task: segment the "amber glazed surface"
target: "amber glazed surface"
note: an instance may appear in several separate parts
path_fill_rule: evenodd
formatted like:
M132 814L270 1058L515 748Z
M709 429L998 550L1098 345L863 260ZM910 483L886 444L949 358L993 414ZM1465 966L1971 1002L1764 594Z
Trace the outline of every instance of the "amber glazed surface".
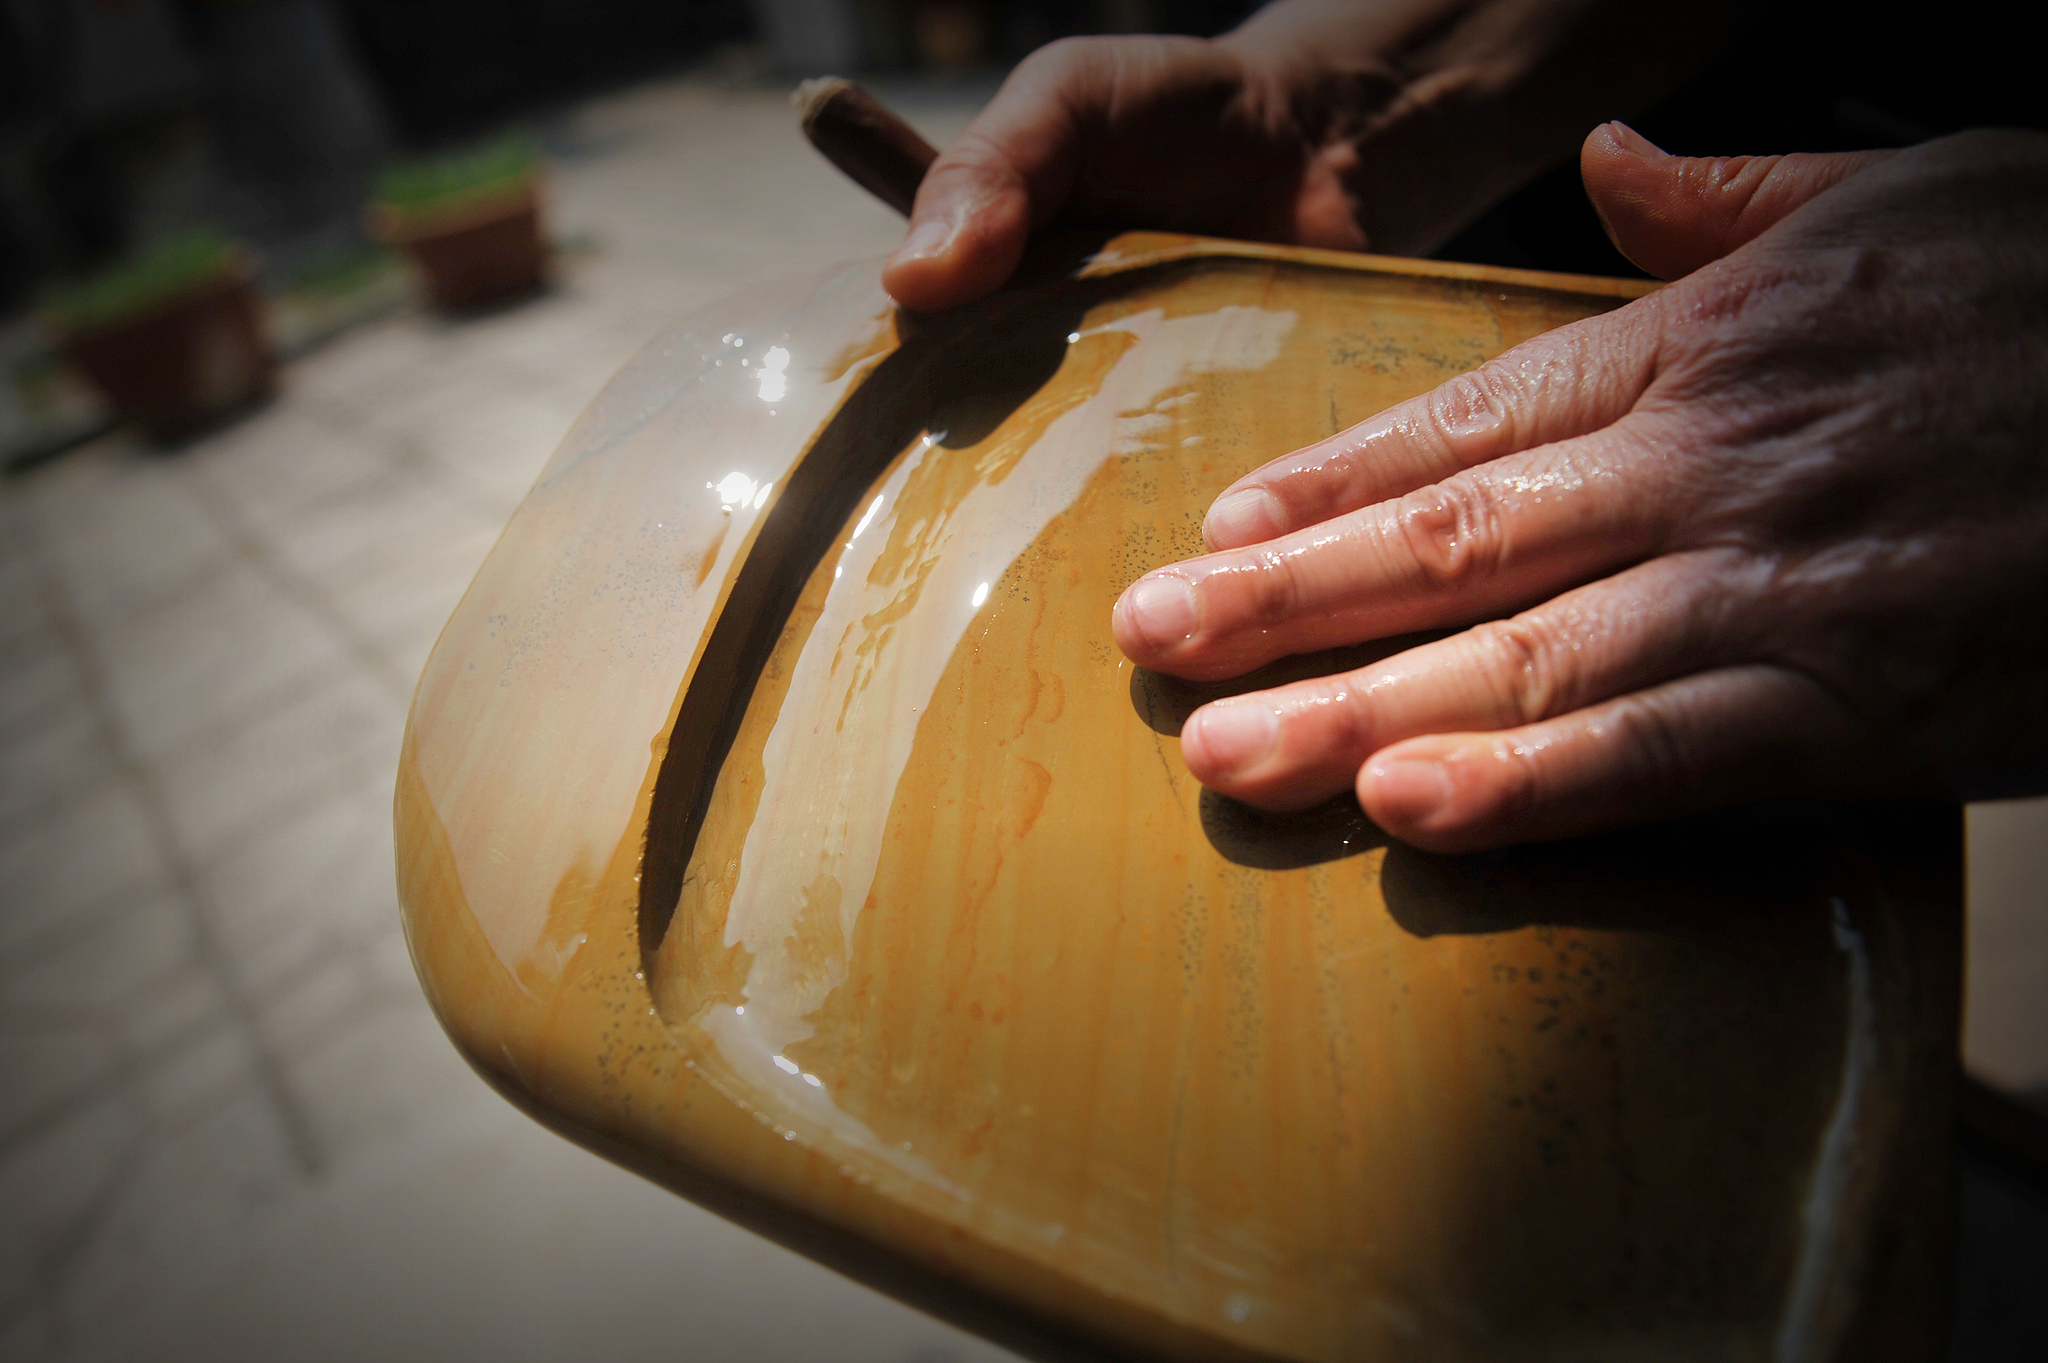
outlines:
M1042 1355L1292 1359L1788 1359L1933 1357L1939 1342L1960 883L1955 810L1743 815L1477 858L1435 858L1387 841L1348 803L1266 817L1204 793L1182 766L1175 733L1206 692L1132 669L1109 639L1110 604L1141 570L1198 549L1201 511L1235 476L1558 325L1632 298L1635 285L1134 235L985 304L935 319L894 314L867 264L713 308L655 342L587 413L517 513L429 659L407 734L396 810L401 891L421 980L458 1046L512 1099L578 1140L846 1270Z

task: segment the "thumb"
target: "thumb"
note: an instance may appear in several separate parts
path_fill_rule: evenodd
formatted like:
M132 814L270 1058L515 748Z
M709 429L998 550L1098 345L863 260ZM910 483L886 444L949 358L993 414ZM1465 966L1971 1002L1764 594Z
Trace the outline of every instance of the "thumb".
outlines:
M1583 143L1580 169L1589 197L1616 248L1649 274L1666 279L1676 279L1741 247L1815 197L1854 174L1895 154L1890 151L1687 159L1669 155L1620 122L1598 126Z
M1053 215L1071 192L1082 150L1082 127L1111 80L1114 54L1101 51L1102 45L1070 42L1040 49L1014 71L991 102L927 170L917 192L906 237L883 268L883 286L903 306L919 312L964 305L997 289L1018 265L1031 229Z
M936 159L920 184L905 238L884 266L882 283L900 304L915 311L932 311L964 304L992 292L1006 280L1022 256L1034 214L1029 180L1000 146L978 138L964 138Z

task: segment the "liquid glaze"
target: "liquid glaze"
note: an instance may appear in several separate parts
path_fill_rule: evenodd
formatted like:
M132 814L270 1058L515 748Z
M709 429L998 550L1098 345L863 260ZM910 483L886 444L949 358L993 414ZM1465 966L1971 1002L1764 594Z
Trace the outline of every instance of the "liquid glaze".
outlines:
M523 505L428 662L408 734L398 807L401 886L420 975L456 1042L507 1094L578 1139L883 1286L1043 1353L1302 1359L1930 1357L1946 1177L1940 1158L1955 1010L1956 818L1922 811L1789 823L1719 820L1484 858L1436 859L1387 842L1347 802L1280 818L1205 794L1179 762L1177 724L1211 689L1133 671L1108 639L1109 606L1140 571L1196 550L1207 503L1245 469L1362 419L1539 331L1623 300L1631 285L1131 235L1061 277L940 319L895 316L865 266L716 309L661 339L599 399ZM1868 1248L1906 1226L1905 1250L1874 1260Z

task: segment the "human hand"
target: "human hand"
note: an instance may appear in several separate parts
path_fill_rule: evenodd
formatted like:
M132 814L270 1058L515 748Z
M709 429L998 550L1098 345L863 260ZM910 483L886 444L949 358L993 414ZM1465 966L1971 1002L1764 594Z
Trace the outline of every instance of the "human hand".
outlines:
M1450 852L1585 832L1757 797L2024 794L2048 787L2048 137L1974 133L1895 153L1692 161L1668 157L1622 128L1600 128L1581 153L1588 190L1622 251L1675 283L1622 309L1550 332L1425 395L1251 473L1216 500L1204 529L1213 553L1145 575L1114 610L1116 640L1136 663L1192 679L1236 676L1274 657L1428 628L1472 627L1353 672L1210 703L1190 717L1181 738L1189 770L1222 793L1272 808L1302 807L1351 785L1374 822L1415 845Z
M1041 49L1019 65L981 116L927 169L904 241L883 270L885 288L915 311L953 307L994 291L1016 267L1030 231L1054 218L1397 254L1427 252L1538 169L1568 153L1586 125L1644 103L1716 50L1728 7L1686 2L1644 17L1639 6L1569 0L1286 0L1216 41L1171 37L1068 39Z
M1285 93L1271 75L1222 44L1188 37L1066 39L1036 51L1017 68L982 115L928 168L905 239L883 270L885 288L908 308L933 311L993 292L1015 269L1032 229L1059 213L1078 220L1132 221L1162 228L1353 249L1365 246L1327 156L1318 156L1309 132L1291 118Z

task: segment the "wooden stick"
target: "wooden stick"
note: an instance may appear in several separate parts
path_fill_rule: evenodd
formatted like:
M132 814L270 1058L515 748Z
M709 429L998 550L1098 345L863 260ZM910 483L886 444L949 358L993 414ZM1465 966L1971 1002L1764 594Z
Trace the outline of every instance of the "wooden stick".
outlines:
M909 216L919 182L938 153L916 131L854 83L835 76L803 81L790 100L800 111L801 129L814 146L842 172L901 214Z

